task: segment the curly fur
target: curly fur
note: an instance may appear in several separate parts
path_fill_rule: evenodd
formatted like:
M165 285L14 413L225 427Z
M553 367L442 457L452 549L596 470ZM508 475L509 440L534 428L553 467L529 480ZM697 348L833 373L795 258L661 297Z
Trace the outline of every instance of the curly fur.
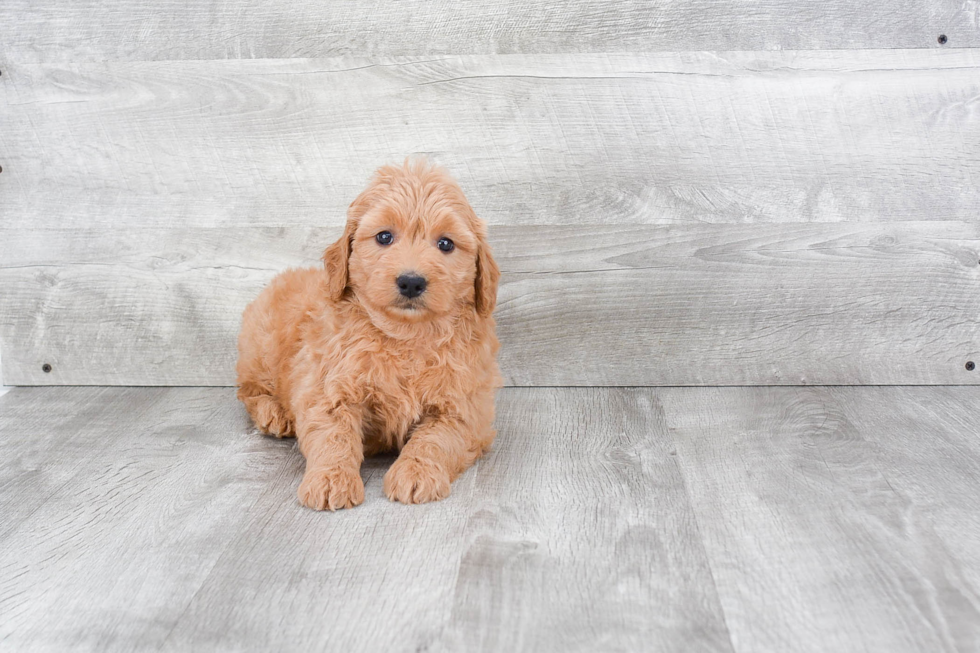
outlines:
M388 450L401 451L384 479L384 493L391 499L410 504L438 500L449 495L451 482L489 448L493 440L494 393L502 383L496 361L498 346L493 318L499 273L488 244L485 224L477 218L457 183L444 171L424 161L406 163L382 167L349 207L344 234L324 252L324 269L294 269L282 273L245 309L238 345L238 396L259 428L278 437L295 435L308 464L297 495L303 504L317 510L353 507L364 501L364 490L359 470L364 456ZM419 273L429 281L425 292L412 302L399 295L394 279L407 272ZM380 246L374 236L387 229L395 235L392 245ZM438 249L435 243L444 236L456 243L450 254Z

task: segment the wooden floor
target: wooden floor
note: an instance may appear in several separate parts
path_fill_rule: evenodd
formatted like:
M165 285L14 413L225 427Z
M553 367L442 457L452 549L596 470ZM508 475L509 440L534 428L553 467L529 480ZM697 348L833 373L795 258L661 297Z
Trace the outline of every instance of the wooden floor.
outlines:
M402 506L386 501L380 483L391 458L369 460L363 469L367 498L361 508L333 514L303 510L294 497L304 464L293 443L256 435L230 388L13 388L0 403L0 650L194 650L536 651L977 651L980 647L980 440L977 427L978 387L588 388L505 389L499 395L498 437L493 451L455 484L450 499L430 506Z

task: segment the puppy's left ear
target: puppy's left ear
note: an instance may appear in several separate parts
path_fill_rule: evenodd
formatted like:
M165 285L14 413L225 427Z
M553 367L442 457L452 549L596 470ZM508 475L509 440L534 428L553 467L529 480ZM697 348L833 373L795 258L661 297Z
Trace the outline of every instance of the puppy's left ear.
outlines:
M485 229L478 234L478 247L476 264L475 287L475 305L477 313L483 317L489 317L493 312L496 305L498 286L500 275L499 268L494 259L486 237Z
M353 235L356 227L348 220L344 233L338 240L325 249L323 259L328 276L328 291L331 301L339 301L342 297L349 281L348 267L352 248Z
M349 282L349 260L351 256L354 236L361 217L367 210L370 200L370 191L365 191L354 200L348 209L344 233L337 241L326 248L323 257L324 264L328 274L328 290L330 297L333 301L340 301Z

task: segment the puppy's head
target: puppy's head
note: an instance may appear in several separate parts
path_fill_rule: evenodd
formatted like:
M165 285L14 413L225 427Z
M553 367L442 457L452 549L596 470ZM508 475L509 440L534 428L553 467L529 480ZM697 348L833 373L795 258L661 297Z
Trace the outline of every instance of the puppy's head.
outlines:
M338 301L349 287L371 313L400 323L424 323L472 309L482 317L489 317L495 308L499 271L487 243L485 225L475 214L458 185L446 172L423 161L406 162L401 166L390 165L379 168L368 187L349 206L345 233L324 252L332 298Z

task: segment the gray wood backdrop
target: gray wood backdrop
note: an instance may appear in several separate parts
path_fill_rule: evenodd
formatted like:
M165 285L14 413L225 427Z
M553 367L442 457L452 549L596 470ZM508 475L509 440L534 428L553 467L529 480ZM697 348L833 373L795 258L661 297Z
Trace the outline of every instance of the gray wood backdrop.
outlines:
M339 232L346 207L378 164L424 153L456 174L478 213L488 221L503 273L498 313L505 378L512 385L978 384L965 361L980 360L980 50L980 6L976 2L905 0L885 5L862 2L570 2L436 3L418 7L390 3L302 2L276 13L250 0L179 2L165 11L128 0L43 8L25 0L0 5L0 344L6 384L231 384L241 309L278 270L312 262Z
M422 3L375 0L295 0L286 6L259 0L172 0L162 5L135 0L83 0L43 3L32 0L6 0L0 8L0 58L27 63L121 60L171 60L407 55L740 50L898 48L938 47L938 34L947 35L946 47L978 47L980 14L976 0L893 0L877 3L855 0L650 0L642 3L634 0L438 0Z

